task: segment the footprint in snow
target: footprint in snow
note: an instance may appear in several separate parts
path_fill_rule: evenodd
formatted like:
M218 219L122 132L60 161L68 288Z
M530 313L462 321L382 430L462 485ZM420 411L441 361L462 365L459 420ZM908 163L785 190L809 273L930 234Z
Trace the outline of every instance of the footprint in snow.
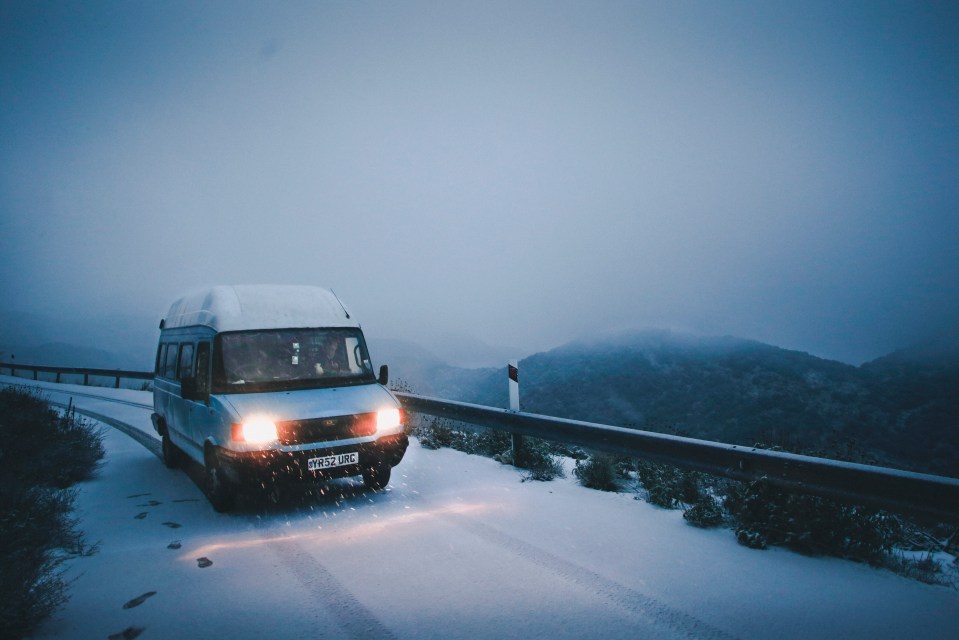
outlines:
M144 603L147 599L151 597L157 593L156 591L151 591L143 594L137 597L126 602L122 607L124 609L130 609L138 606Z
M162 524L172 529L176 529L182 527L180 526L183 526L178 523L174 522L163 522Z
M121 632L108 636L108 640L132 640L140 635L146 628L140 627L133 627L131 626Z
M202 557L197 559L198 567L201 568L206 568L212 565L214 563L206 557Z
M133 518L140 520L144 519L148 514L148 512L142 512L138 514Z
M180 541L178 540L172 542L166 547L169 549L174 549L172 550L180 549L182 545Z

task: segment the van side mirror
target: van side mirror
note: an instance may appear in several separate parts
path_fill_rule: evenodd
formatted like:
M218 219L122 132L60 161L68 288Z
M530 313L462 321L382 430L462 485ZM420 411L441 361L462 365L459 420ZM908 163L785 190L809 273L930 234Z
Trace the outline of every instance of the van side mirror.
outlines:
M388 366L384 364L380 368L378 381L380 385L387 386L389 378L388 371Z
M181 380L181 395L183 399L197 401L206 401L208 398L208 393L198 388L197 379L194 377L186 377Z

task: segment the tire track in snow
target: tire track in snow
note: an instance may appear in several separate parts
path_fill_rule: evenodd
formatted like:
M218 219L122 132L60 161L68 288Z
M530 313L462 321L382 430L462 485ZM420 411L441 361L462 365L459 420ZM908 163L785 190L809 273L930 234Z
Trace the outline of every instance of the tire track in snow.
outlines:
M157 457L162 459L161 443L159 439L152 436L127 423L96 412L72 406L75 412L86 416L115 428L138 442ZM65 403L52 401L47 400L51 404L56 405L65 409L69 406Z
M91 410L79 408L75 404L56 401L46 398L45 401L52 405L66 409L71 408L78 413L115 428L138 442L159 458L162 458L160 440L128 423ZM132 406L138 408L152 411L153 407L140 403L90 394L67 391L54 390L32 385L24 385L5 382L0 382L0 384L13 387L37 389L65 395L83 396L104 401Z
M740 640L734 636L695 617L641 593L462 514L440 513L439 517L465 529L481 538L566 580L600 595L612 604L689 638L697 640ZM296 578L316 599L323 603L348 637L360 639L372 638L394 640L395 636L321 563L291 538L268 538L264 535L265 544L286 565ZM74 407L77 412L114 427L140 442L157 457L161 457L159 440L126 423L99 413ZM73 394L153 410L148 405L91 394L73 392ZM68 404L50 401L50 403L66 408ZM25 386L3 382L10 386ZM53 390L57 393L71 393Z
M143 403L89 393L73 391L62 391L41 387L44 391L72 396L76 396L105 401L116 404L120 404L150 411L154 410L154 406Z
M566 580L600 595L612 604L647 619L655 625L668 628L684 637L699 640L739 640L737 637L673 607L548 552L536 546L513 537L479 521L460 514L450 513L440 513L439 517L465 529L485 540Z
M34 390L38 389L44 392L60 394L64 395L84 397L97 400L101 400L118 404L122 404L151 411L155 408L148 404L101 395L73 390L61 390L39 385L21 384L4 381L0 383L7 386Z
M378 618L367 608L319 561L291 538L267 537L264 532L263 538L267 547L277 556L315 600L322 603L339 625L338 631L343 632L346 636L359 640L368 638L391 640L395 638L394 634L380 622Z

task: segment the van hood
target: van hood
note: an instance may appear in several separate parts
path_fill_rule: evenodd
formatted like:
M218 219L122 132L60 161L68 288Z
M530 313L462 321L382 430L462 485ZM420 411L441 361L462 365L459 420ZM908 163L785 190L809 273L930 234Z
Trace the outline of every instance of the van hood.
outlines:
M224 402L233 408L239 420L244 420L254 416L264 416L275 422L331 417L373 412L380 409L399 407L399 403L391 393L379 384L262 393L242 394L231 394L219 396Z

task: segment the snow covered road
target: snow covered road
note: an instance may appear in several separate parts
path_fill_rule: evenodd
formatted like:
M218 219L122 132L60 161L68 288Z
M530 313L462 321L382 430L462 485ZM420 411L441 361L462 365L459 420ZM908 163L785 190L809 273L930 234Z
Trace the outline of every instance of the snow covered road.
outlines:
M466 638L489 637L556 638L959 638L959 591L926 585L884 571L835 559L805 557L785 550L754 551L738 545L729 530L702 531L686 525L679 512L660 510L625 494L606 494L582 488L569 479L546 483L522 482L520 472L491 460L450 450L426 451L414 442L386 492L369 493L358 480L332 483L325 495L294 496L278 505L244 504L232 515L214 513L188 473L167 470L156 456L128 436L107 427L105 464L96 479L81 486L76 506L87 542L100 542L96 554L69 560L67 578L74 578L70 602L38 632L35 638L105 638L114 637L173 638ZM150 393L41 383L51 398L112 416L152 434L149 416ZM111 396L135 404L115 404L89 395Z

